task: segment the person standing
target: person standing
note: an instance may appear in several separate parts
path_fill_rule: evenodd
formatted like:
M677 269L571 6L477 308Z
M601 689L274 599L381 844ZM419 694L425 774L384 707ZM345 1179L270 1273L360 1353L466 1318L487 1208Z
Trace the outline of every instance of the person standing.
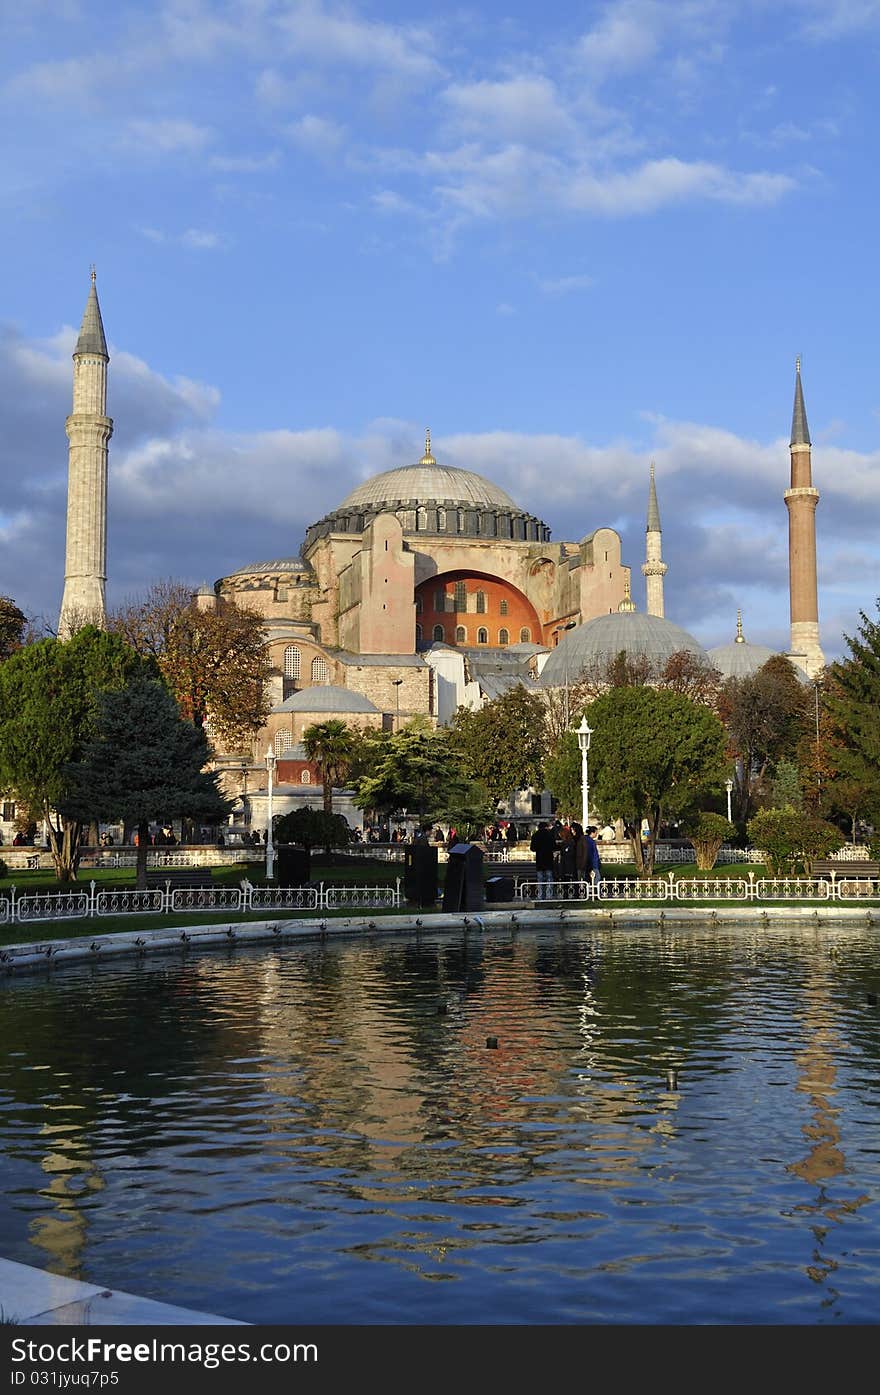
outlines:
M572 822L571 827L573 839L574 875L580 885L579 893L582 897L587 893L586 889L589 883L588 866L588 852L586 838L583 827L579 822Z
M595 835L597 830L595 826L589 826L586 831L585 837L586 851L586 862L589 881L595 889L593 894L598 896L598 888L601 881L601 863L598 846L595 840Z
M535 856L536 879L538 886L538 899L551 899L554 891L554 857L556 849L556 839L554 833L546 821L542 821L532 836L530 843L530 849Z

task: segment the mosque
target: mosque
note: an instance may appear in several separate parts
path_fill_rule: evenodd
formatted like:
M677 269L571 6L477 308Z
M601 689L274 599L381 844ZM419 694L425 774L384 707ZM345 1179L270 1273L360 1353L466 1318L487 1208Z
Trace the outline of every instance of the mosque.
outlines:
M437 462L428 433L421 459L369 478L308 529L298 554L241 565L195 595L199 607L214 607L227 598L258 612L266 629L271 668L272 709L253 751L275 751L279 780L310 795L315 776L300 744L304 727L335 716L354 726L395 729L417 713L445 725L460 705L475 706L521 683L537 692L572 682L584 671L625 651L660 663L682 649L713 663L725 677L755 673L773 651L746 642L739 619L735 640L710 651L664 616L662 533L653 464L649 481L645 556L646 612L638 612L631 598L631 567L622 560L620 534L601 525L578 541L553 541L545 523L480 474ZM103 621L106 574L106 504L108 445L114 425L106 413L108 355L93 270L82 326L73 357L73 410L67 421L69 472L65 582L58 632L63 636L84 616ZM815 517L818 494L811 481L811 448L798 360L790 448L790 486L783 495L788 512L792 662L811 677L824 667L818 628ZM218 753L218 766L258 774L264 763L253 752Z

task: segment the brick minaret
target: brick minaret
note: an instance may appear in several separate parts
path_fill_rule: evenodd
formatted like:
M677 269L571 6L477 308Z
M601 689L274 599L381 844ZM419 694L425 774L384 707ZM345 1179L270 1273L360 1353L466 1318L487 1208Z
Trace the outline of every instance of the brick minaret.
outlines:
M646 613L660 618L664 618L664 584L663 579L668 569L666 564L662 561L662 540L660 518L656 492L654 464L652 460L650 467L650 483L646 533L646 560L641 569L646 579Z
M59 637L66 638L84 623L105 624L107 484L108 445L114 423L106 414L107 368L109 360L95 284L95 269L91 270L91 285L74 356L72 412L65 423L69 444L69 465L65 579L59 624Z
M811 481L811 444L804 403L799 358L796 363L796 379L790 448L791 456L791 485L784 495L789 517L790 628L791 657L812 677L824 667L825 660L819 642L815 515L819 494Z

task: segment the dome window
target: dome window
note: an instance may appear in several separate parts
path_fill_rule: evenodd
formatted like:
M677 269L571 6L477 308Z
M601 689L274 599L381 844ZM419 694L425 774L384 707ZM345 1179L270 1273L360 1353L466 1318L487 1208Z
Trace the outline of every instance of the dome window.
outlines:
M457 626L455 632L455 637L456 643L462 644L466 642L466 630L464 626Z
M505 599L500 600L500 616L507 616L509 611L509 602Z
M480 627L477 632L477 643L484 645L488 644L488 632L486 628Z
M500 646L505 646L509 644L509 633L506 628L502 628L499 632L498 642Z
M285 678L296 680L300 679L301 665L301 657L300 650L295 646L287 646L284 651L283 668Z
M531 635L529 627L523 627L520 631L520 643L526 643L531 641Z
M442 625L435 625L433 631L433 642L444 642L445 638L444 629Z
M327 663L324 658L320 656L313 659L311 666L311 679L313 684L327 684L329 680L329 672Z

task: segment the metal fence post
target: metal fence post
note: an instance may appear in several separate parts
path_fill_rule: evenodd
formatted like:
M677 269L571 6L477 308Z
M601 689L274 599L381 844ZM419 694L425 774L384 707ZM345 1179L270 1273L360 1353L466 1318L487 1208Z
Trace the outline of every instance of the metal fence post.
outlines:
M400 908L400 892L401 880L398 876L396 879L396 887L394 904L396 908Z
M93 918L96 914L96 881L91 879L89 885L90 887L88 905L87 918Z
M165 890L163 898L163 908L166 914L172 914L172 884L170 879L166 879L165 886Z
M10 924L15 922L17 915L17 905L16 898L17 896L16 887L13 883L10 888Z
M318 909L326 909L326 900L325 883L321 881L318 888Z

